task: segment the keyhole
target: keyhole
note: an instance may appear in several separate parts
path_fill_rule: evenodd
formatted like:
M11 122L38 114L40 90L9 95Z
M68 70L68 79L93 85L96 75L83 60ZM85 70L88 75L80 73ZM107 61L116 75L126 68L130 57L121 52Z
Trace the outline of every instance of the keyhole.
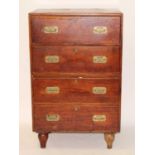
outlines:
M80 108L81 107L75 106L74 109L76 111L78 111Z
M73 50L74 53L77 53L78 51L77 47L76 49L75 47Z

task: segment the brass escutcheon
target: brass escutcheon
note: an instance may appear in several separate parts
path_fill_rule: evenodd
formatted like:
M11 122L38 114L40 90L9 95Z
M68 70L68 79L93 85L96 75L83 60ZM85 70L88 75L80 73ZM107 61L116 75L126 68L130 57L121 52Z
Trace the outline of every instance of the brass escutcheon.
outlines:
M75 111L79 111L80 110L80 106L75 106L74 109Z
M78 49L77 48L73 48L73 52L76 53L78 52Z

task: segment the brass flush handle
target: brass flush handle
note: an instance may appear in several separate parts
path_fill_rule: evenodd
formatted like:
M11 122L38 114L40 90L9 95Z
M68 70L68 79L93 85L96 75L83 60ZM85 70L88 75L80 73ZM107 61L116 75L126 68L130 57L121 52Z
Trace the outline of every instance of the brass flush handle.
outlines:
M52 86L54 87L46 87L45 91L46 91L47 94L59 94L60 90L60 88L56 86Z
M92 121L95 122L105 122L106 120L106 115L93 115L92 117Z
M108 30L106 26L95 26L93 29L93 33L96 34L107 34L108 32Z
M51 114L53 115L49 114L51 115L46 115L46 120L49 121L59 121L60 119L60 115L56 114Z
M106 94L107 92L107 88L105 87L93 87L92 89L92 93L95 94Z
M43 32L47 34L51 34L50 33L54 34L58 33L59 29L58 30L58 26L46 26L43 28Z
M107 63L108 58L105 56L93 56L93 63L104 63L102 64Z
M59 63L59 56L55 55L49 55L45 56L45 63Z

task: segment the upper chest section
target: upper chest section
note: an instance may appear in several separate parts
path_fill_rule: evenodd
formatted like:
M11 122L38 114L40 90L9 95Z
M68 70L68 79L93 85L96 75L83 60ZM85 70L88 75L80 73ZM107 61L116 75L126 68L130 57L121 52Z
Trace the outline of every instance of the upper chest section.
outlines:
M30 21L31 39L32 43L36 44L49 45L94 45L120 45L121 41L121 13L96 13L92 14L92 13L81 12L79 13L75 12L71 13L72 12L66 13L58 13L54 12L56 13L30 13Z

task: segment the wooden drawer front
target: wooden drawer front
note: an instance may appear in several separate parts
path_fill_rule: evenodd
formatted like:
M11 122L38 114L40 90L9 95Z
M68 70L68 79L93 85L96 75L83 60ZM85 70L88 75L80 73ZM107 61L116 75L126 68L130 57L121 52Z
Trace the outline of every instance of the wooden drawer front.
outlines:
M119 112L119 108L112 108L104 107L103 105L99 104L94 105L80 104L72 105L74 104L68 104L62 103L64 104L59 103L61 104L49 105L35 105L33 109L34 109L34 117L33 115L34 123L34 130L37 131L47 132L58 131L69 131L67 132L74 131L93 131L91 132L100 131L115 132L119 131L120 126L119 121L120 116Z
M120 18L119 16L111 17L101 16L103 17L80 17L64 16L60 17L56 16L31 16L30 22L32 42L35 43L40 43L48 45L61 44L86 44L107 45L119 45L120 43Z
M95 103L101 103L109 105L118 105L120 100L120 80L118 79L34 79L32 85L33 83L33 99L34 101L39 103L44 102L54 103L63 102L74 102Z
M89 74L89 73L93 74L97 73L102 74L109 73L120 72L120 51L118 46L91 46L93 47L87 46L82 47L78 46L56 46L52 47L36 47L32 49L32 70L33 72L44 73L51 73L49 74L55 73L59 74L61 71L61 74L74 73L79 73L79 75L83 73Z

